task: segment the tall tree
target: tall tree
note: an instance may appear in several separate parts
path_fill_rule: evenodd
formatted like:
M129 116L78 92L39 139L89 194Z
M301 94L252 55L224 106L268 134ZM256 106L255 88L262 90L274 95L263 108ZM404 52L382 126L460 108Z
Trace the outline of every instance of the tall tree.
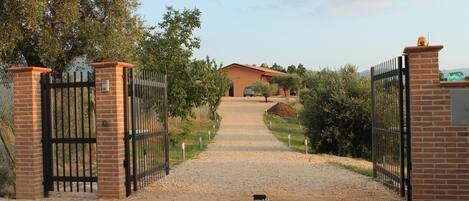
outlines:
M274 70L282 72L286 72L286 69L285 71L284 67L281 66L276 63L274 63L271 67L272 70Z
M296 73L297 70L295 65L291 65L287 67L287 73L293 74L291 73Z
M171 116L186 117L190 114L192 108L202 104L201 97L200 99L202 87L194 84L203 78L201 71L204 67L198 63L191 63L191 58L193 54L193 50L200 48L200 39L194 36L195 29L200 28L201 24L200 18L201 12L197 9L184 9L182 12L171 7L167 7L167 10L163 17L163 21L159 23L157 29L147 33L144 40L139 44L138 53L138 64L145 69L167 74L168 78L168 88L169 112Z
M303 77L307 71L307 70L304 66L304 65L300 63L301 64L298 64L296 71L297 74L301 77Z
M204 92L202 98L205 104L206 103L210 110L212 117L215 117L217 109L221 102L221 98L230 87L230 80L227 74L221 71L217 70L224 65L220 63L218 66L216 61L212 59L212 60L207 56L206 61L194 61L194 63L198 63L203 66L199 72L199 79L202 81L198 83L203 87Z
M136 43L141 38L142 24L135 12L139 4L139 0L116 0L112 1L104 0L37 0L33 1L15 0L0 0L0 31L0 57L0 63L11 65L45 66L50 67L55 71L62 72L67 70L73 60L81 57L91 61L117 60L133 62Z

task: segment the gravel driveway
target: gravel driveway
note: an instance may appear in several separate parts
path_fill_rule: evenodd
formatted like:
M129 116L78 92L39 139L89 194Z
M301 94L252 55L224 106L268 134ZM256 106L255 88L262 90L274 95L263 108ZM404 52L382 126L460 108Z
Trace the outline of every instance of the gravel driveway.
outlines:
M291 151L272 136L264 125L262 118L263 111L274 103L262 103L260 98L224 98L219 109L222 118L221 127L215 141L196 159L187 161L175 168L170 175L151 186L131 196L128 200L211 200L252 200L252 194L266 194L269 200L348 200L400 200L398 196L370 179L352 172L329 165L318 156L314 155L307 156Z

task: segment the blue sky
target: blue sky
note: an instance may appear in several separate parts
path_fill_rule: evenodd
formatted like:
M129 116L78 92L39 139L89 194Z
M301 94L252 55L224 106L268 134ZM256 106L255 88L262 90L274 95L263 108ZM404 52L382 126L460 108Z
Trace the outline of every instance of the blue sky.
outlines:
M418 36L430 34L430 44L445 46L440 55L440 68L449 69L469 66L469 1L465 0L255 0L238 0L234 1L224 0L142 0L138 13L148 26L154 26L161 20L167 6L172 6L178 9L189 8L199 8L202 13L202 28L195 33L201 40L201 48L195 52L194 58L203 58L207 55L226 65L231 63L258 64L266 61L270 66L275 62L283 66L302 63L309 69L316 70L327 67L336 68L348 63L355 64L362 70L382 61L401 54L404 47L416 45Z

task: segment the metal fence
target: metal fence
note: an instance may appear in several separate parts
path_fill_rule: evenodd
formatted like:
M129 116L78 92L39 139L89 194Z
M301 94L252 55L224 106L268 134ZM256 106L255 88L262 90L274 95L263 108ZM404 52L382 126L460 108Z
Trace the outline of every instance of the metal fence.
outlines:
M410 148L410 125L409 102L409 85L407 63L406 57L396 57L371 68L372 96L372 123L373 127L372 131L373 143L373 177L390 188L400 193L401 196L406 196L410 201L411 197L410 172L411 167Z
M0 181L3 185L0 189L0 197L5 196L10 197L14 196L15 192L15 172L14 168L15 164L14 154L15 150L14 144L13 121L13 91L12 74L5 71L6 72L1 71L0 74L0 172L3 176Z
M41 75L42 89L43 142L44 174L44 193L46 197L49 191L92 192L97 190L96 136L95 115L95 87L94 74L91 72L76 72L72 73L45 73Z
M126 132L125 137L126 195L130 195L132 190L136 191L169 174L169 146L167 104L167 85L166 76L158 73L142 70L134 69L126 70L124 72L124 87L125 123L125 128Z

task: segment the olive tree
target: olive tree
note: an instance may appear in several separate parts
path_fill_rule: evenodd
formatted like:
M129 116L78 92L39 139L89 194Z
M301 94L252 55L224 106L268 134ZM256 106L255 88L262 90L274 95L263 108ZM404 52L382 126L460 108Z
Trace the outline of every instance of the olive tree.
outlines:
M283 89L284 93L286 93L287 90L296 89L300 87L301 78L296 74L290 74L286 75L275 76L272 78L272 82L277 84L279 87ZM286 96L288 94L283 94Z
M254 91L255 92L260 94L265 98L265 102L268 102L268 97L270 97L272 93L273 92L277 90L278 88L276 84L271 84L267 82L260 80L256 81L255 80L252 84L252 88Z

